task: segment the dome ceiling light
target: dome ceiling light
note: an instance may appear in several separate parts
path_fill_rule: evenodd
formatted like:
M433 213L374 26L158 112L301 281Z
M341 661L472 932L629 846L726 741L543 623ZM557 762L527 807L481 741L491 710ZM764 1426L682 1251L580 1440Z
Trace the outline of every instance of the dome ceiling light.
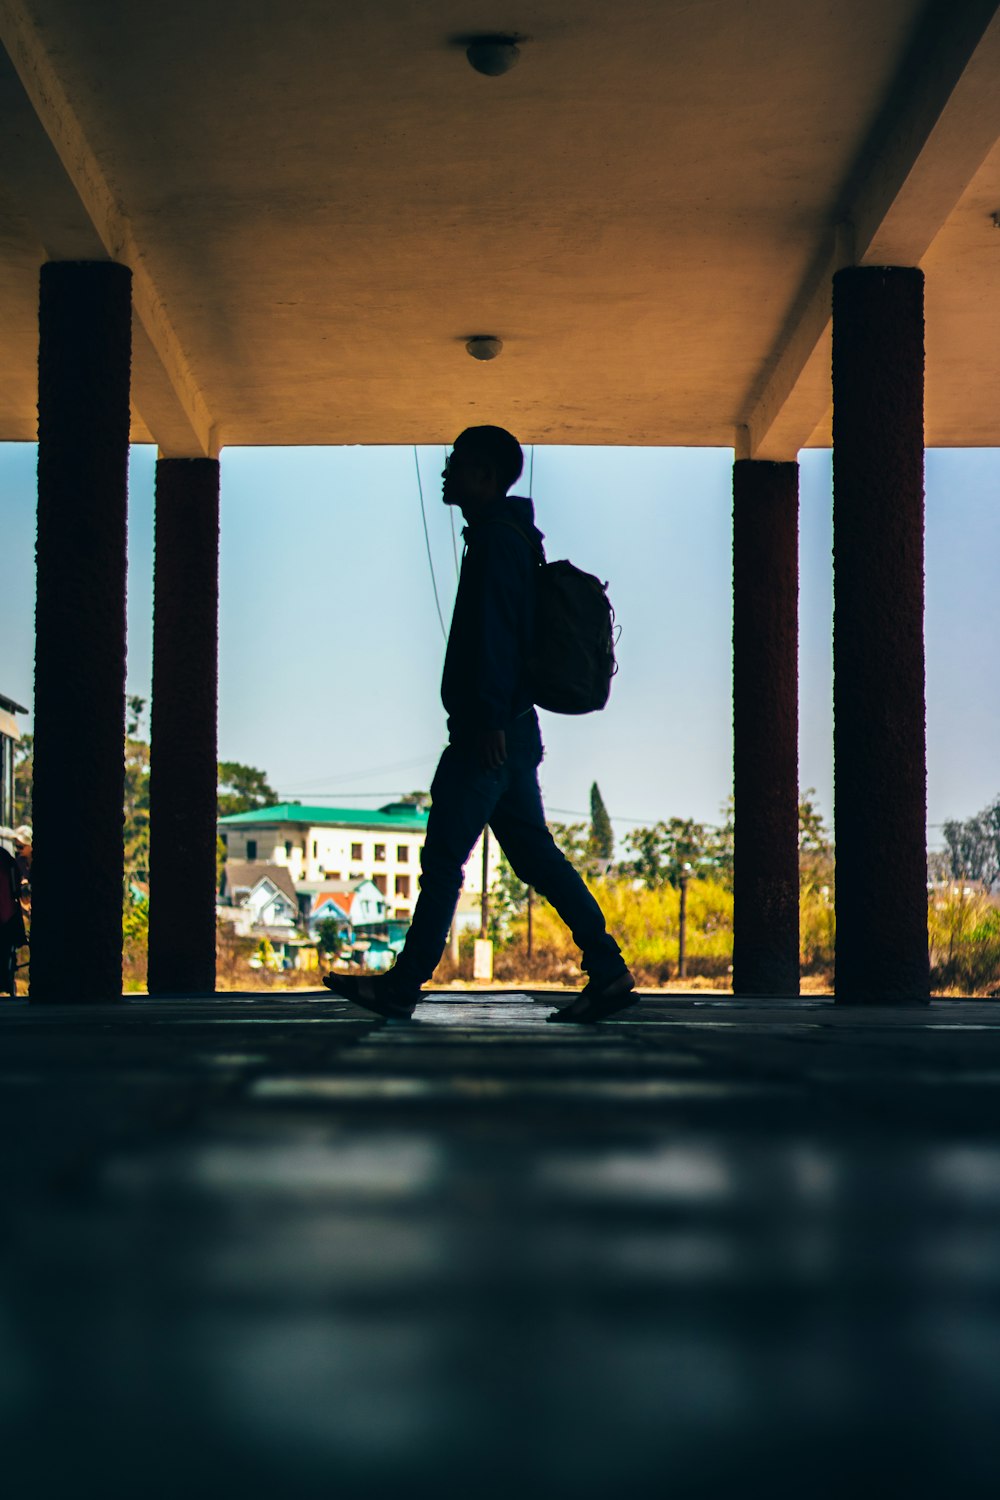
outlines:
M497 336L476 335L467 339L465 346L468 353L471 357L481 361L488 361L497 357L503 349L503 341Z
M492 77L499 76L508 72L516 65L520 57L520 50L516 37L508 35L485 35L470 38L466 47L466 56L472 68L481 74Z

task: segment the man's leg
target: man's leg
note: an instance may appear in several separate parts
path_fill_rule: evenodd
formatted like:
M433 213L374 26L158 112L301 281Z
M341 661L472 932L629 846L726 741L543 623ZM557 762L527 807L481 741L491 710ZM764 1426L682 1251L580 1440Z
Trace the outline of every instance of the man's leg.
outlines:
M442 955L462 887L465 866L475 842L491 818L496 803L502 795L510 774L506 765L494 772L480 768L471 752L452 744L445 748L431 787L431 807L421 858L420 892L403 949L390 974L395 984L414 995L431 976Z
M547 826L537 776L537 758L531 754L514 759L509 780L489 822L516 875L546 898L569 928L582 956L582 967L597 986L629 972L616 941L609 935L601 908L578 873L557 846Z

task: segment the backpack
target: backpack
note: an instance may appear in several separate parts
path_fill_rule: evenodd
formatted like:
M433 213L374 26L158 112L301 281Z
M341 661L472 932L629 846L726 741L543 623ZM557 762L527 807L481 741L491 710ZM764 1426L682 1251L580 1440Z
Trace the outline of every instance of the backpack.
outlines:
M607 594L607 585L566 560L547 562L543 550L513 520L500 522L511 527L527 541L538 558L535 630L527 664L529 689L536 706L561 714L578 715L603 709L608 701L612 678L616 673L614 611Z

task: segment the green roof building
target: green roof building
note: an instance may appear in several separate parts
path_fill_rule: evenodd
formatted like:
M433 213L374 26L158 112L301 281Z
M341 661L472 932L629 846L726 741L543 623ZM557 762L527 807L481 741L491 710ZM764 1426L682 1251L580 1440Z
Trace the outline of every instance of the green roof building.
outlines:
M227 860L287 866L295 885L319 885L325 881L370 879L387 899L391 919L409 921L417 898L420 857L428 820L428 810L413 801L398 801L374 811L282 803L220 818L217 827L227 849ZM479 840L467 863L464 890L478 894L482 889L482 848ZM495 876L497 857L495 840L490 843L490 884Z

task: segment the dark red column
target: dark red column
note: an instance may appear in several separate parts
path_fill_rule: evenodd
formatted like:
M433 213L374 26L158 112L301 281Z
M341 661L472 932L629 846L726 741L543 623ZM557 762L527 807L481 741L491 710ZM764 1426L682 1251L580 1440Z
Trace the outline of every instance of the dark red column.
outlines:
M834 711L837 957L835 990L840 1003L923 1002L929 995L926 869L926 778L923 613L924 599L923 398L923 273L916 268L865 267L843 270L835 275L833 294L834 495Z
M734 464L734 609L733 646L735 853L734 906L734 992L743 995L797 995L799 991L798 751L798 464L742 460Z
M156 474L154 611L150 795L150 907L148 985L151 994L205 995L215 990L216 931L215 924L216 863L219 462L211 459L159 459Z
M130 415L131 271L111 262L62 262L43 265L40 282L38 505L31 964L30 997L33 1002L86 1003L119 999L122 985L122 933L127 465Z

